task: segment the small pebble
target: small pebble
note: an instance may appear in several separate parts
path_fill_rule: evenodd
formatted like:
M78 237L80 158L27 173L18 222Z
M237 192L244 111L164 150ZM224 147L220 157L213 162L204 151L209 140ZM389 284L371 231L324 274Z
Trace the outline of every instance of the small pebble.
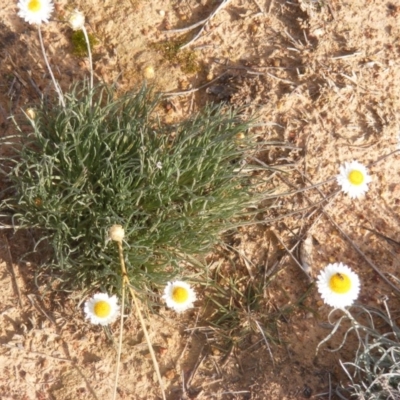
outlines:
M154 66L146 66L143 70L143 74L144 78L149 80L154 79L155 75L155 71L153 67Z
M172 380L175 376L175 371L171 369L172 370L168 370L166 371L164 376L169 380Z

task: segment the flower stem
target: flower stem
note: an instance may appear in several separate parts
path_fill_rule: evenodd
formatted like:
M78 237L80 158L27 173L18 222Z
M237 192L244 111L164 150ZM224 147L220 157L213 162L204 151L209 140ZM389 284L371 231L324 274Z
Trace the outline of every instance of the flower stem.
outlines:
M160 372L159 367L151 341L146 327L145 322L140 309L139 302L137 298L134 290L130 284L126 269L125 264L123 253L122 241L117 241L120 262L123 281L123 295L124 291L125 285L127 285L133 300L146 340L152 359L153 363L160 386L161 391L163 400L166 400L163 384ZM113 400L115 400L118 379L118 375L122 342L122 322L121 324L120 341L119 345L117 367L117 373L115 383Z
M93 89L93 64L92 59L91 48L89 38L85 26L83 26L82 29L85 39L87 47L89 60L90 74L90 86L91 92Z
M38 31L39 35L39 39L44 59L49 72L54 85L59 97L60 102L65 109L65 104L64 97L62 93L61 89L55 78L49 63L47 57L44 46L41 30L39 24Z
M125 306L125 294L126 292L125 285L123 282L122 289L121 309L120 326L120 330L118 346L117 358L116 373L114 387L112 400L116 400L119 374L121 356L122 348L123 330Z

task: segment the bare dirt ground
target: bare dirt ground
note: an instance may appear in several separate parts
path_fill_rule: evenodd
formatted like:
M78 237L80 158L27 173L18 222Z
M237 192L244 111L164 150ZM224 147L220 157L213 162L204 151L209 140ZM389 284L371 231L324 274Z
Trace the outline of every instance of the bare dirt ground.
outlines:
M400 242L399 219L400 174L399 153L389 154L399 148L400 112L400 6L385 0L322 1L310 0L231 0L207 23L190 30L183 29L207 18L222 3L212 0L162 1L82 1L57 1L53 20L42 28L46 48L57 79L65 91L71 83L88 75L87 59L73 56L70 29L64 21L68 11L76 7L86 14L89 32L99 40L94 50L95 79L117 84L121 94L140 85L149 66L155 70L152 82L159 90L168 93L162 115L167 123L182 119L211 101L226 101L235 106L247 105L250 111L258 111L262 125L249 133L262 139L289 144L289 148L273 145L259 157L260 161L280 168L270 182L281 193L298 192L271 200L271 212L260 217L260 224L235 231L206 260L214 277L226 295L227 306L232 312L228 321L218 323L219 312L212 303L213 289L202 291L196 309L179 317L162 306L148 317L151 338L157 353L168 399L334 399L333 387L346 381L338 362L352 360L356 341L351 337L339 353L326 350L340 343L340 334L315 355L316 344L331 332L326 323L328 311L308 278L293 259L303 262L296 250L302 246L311 262L313 278L329 262L343 261L359 273L362 285L359 302L380 308L380 297L387 295L392 309L398 308L398 296L368 263L368 259L388 278L398 275L400 247L379 234ZM21 255L32 245L29 235L0 230L0 399L110 399L115 373L116 348L111 339L118 337L118 322L111 327L113 336L84 322L82 309L85 293L59 293L33 281L36 259L21 261ZM0 128L3 135L13 132L10 116L38 102L42 94L53 90L42 56L36 30L16 16L16 0L0 4ZM160 399L160 391L139 322L131 315L126 319L119 392L119 399ZM369 166L373 181L364 200L351 200L340 192L333 178L343 162L355 159ZM176 45L188 42L205 26L199 37L177 54ZM232 279L242 291L242 296L232 291ZM327 182L316 188L301 190L320 182Z

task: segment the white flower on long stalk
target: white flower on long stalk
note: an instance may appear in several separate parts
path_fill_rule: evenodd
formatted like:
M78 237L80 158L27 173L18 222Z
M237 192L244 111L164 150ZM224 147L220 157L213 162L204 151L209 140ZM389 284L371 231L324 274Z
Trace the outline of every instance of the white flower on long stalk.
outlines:
M30 24L36 24L47 23L54 9L54 5L52 0L19 0L17 6L19 9L18 15Z
M352 198L358 198L365 194L368 190L368 185L372 180L367 171L366 167L362 164L357 161L349 162L345 162L340 168L340 173L336 176L338 184L342 187L342 191L347 194Z
M114 295L110 297L107 293L98 293L84 303L84 312L87 319L93 324L107 325L115 321L118 316L120 308L118 304L118 298Z
M319 292L325 303L332 307L342 309L353 304L353 302L357 299L360 289L360 281L358 275L351 270L348 266L341 263L328 264L323 271L322 270L317 279L317 287Z
M179 313L193 307L193 304L196 299L196 295L194 291L188 283L180 281L175 281L173 282L168 282L168 283L164 290L164 294L162 297L165 301L168 307L173 309Z
M19 0L17 6L19 10L18 15L30 24L36 24L38 27L38 31L40 43L44 59L52 80L56 90L58 94L60 103L65 107L65 102L63 94L61 89L58 83L55 78L49 63L45 50L41 31L40 27L43 22L47 23L54 9L54 5L52 0Z

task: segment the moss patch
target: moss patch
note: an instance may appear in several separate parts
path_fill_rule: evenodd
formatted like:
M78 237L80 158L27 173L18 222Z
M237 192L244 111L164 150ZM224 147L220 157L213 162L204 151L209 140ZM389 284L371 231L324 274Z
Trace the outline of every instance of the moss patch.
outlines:
M74 31L71 36L71 40L73 47L73 54L79 57L84 57L88 55L88 51L86 42L84 34L82 30L77 30L79 31ZM95 37L95 36L89 33L88 32L88 37L91 51L93 52L93 47L97 45L98 41Z
M188 50L180 50L182 46L186 41L181 38L176 40L169 40L151 44L151 47L161 53L164 59L170 63L179 64L181 69L184 73L191 74L195 73L200 71L200 64L197 59L196 51Z

